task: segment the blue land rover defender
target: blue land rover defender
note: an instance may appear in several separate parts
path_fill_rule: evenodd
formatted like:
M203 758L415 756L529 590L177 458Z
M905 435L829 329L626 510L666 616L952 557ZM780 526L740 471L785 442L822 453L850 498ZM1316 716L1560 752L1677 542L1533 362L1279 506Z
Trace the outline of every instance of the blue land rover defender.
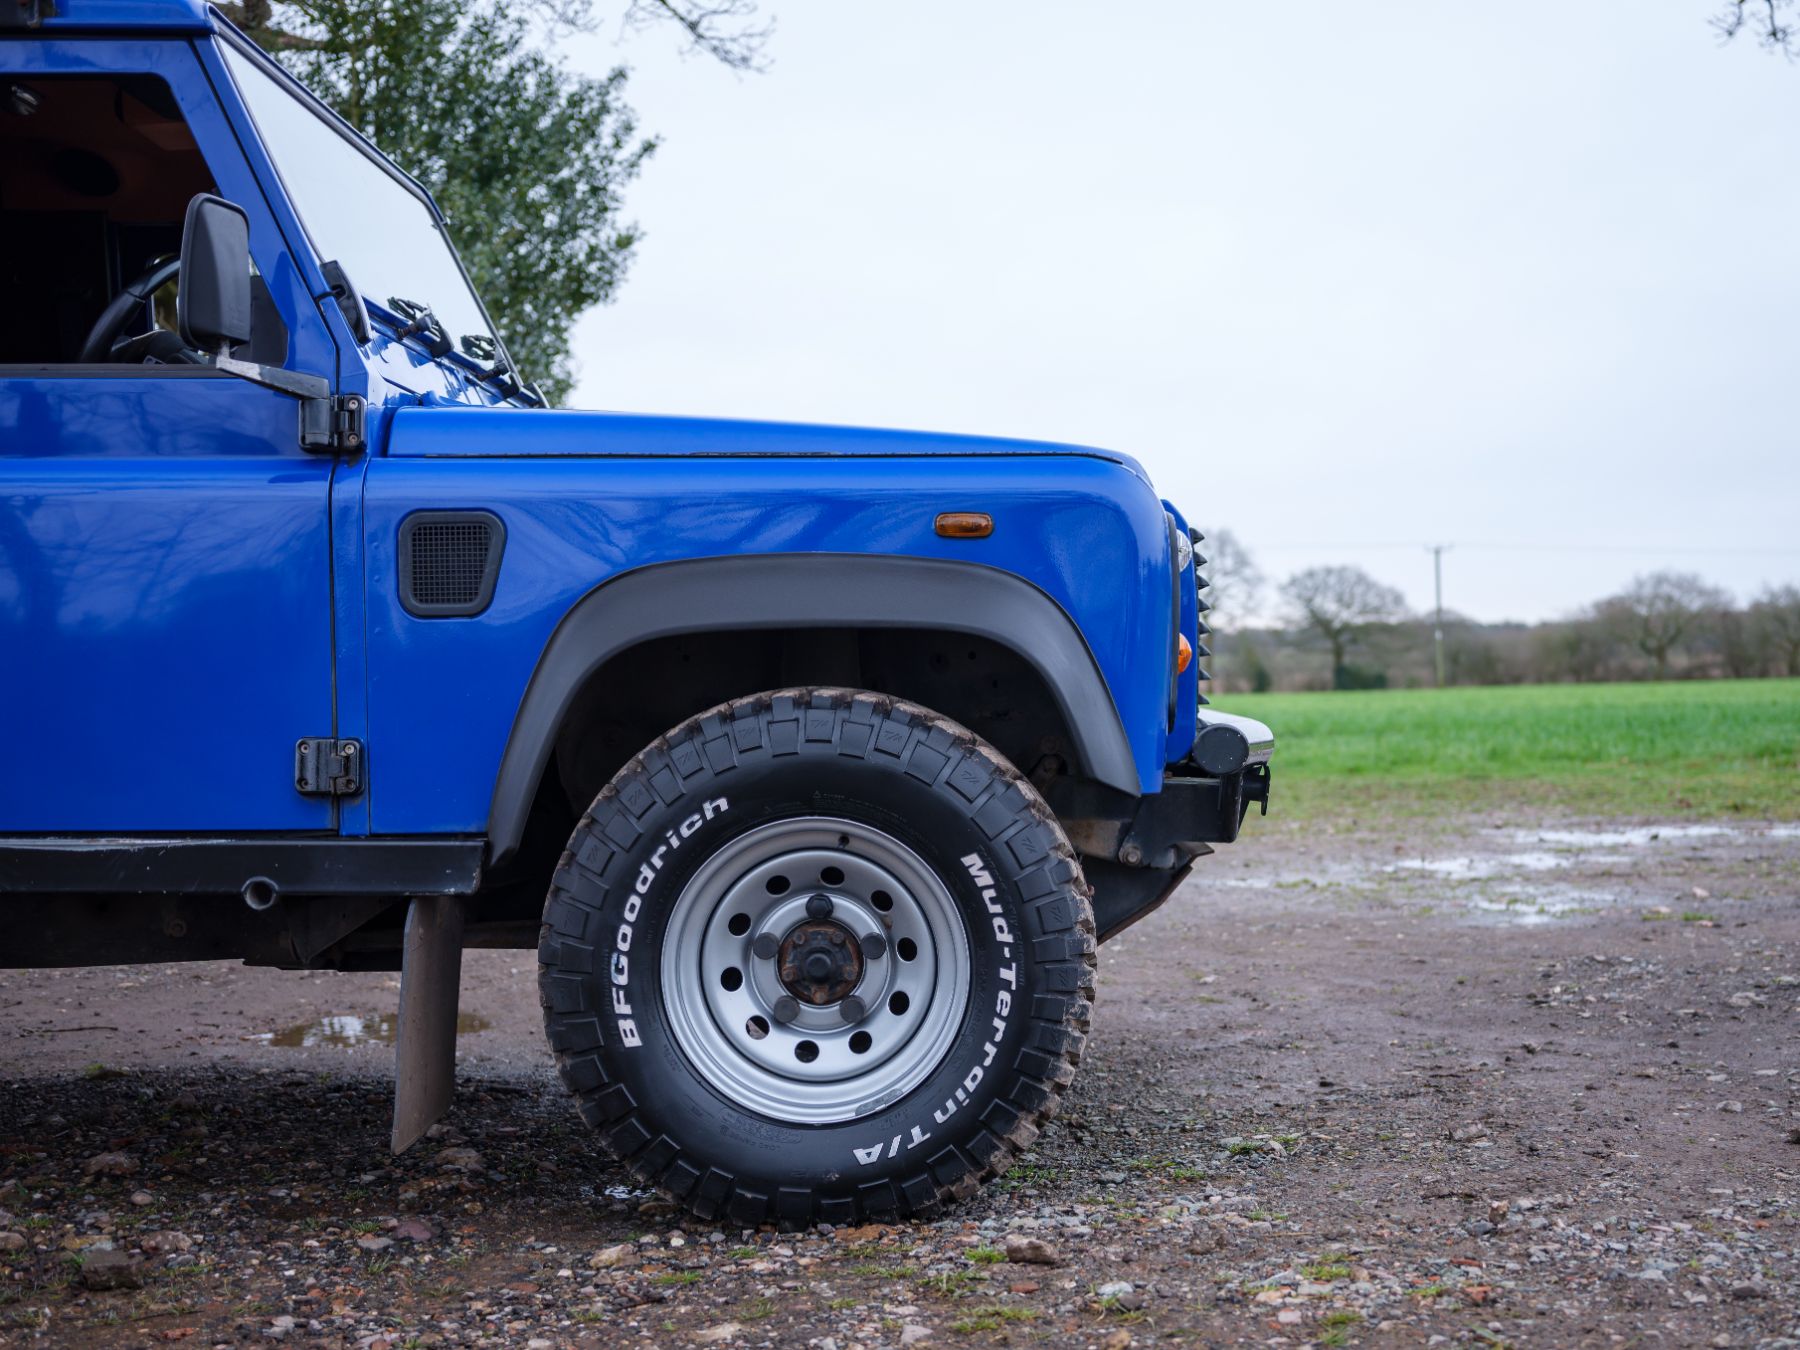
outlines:
M459 956L464 947L536 948L549 1046L582 1115L635 1174L707 1218L795 1224L925 1214L1004 1169L1054 1109L1083 1051L1097 945L1153 908L1269 794L1267 729L1205 709L1198 538L1128 456L1076 446L924 434L548 410L510 362L426 192L199 0L0 0L0 703L10 735L0 786L0 965L35 966L234 958L291 969L402 970L394 1148L413 1142L450 1101Z

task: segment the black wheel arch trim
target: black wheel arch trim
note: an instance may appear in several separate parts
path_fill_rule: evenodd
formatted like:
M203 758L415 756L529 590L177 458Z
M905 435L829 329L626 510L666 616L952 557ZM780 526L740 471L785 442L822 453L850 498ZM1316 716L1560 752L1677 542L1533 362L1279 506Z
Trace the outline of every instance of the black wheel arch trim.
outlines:
M1084 774L1134 797L1141 792L1130 744L1104 676L1077 624L1053 598L1025 578L1003 569L966 561L885 555L806 553L692 559L655 564L625 572L598 585L572 606L548 640L520 703L497 776L488 819L489 862L502 863L515 851L562 721L589 677L612 657L649 639L728 629L876 627L945 629L988 637L1013 650L1043 678L1060 708Z

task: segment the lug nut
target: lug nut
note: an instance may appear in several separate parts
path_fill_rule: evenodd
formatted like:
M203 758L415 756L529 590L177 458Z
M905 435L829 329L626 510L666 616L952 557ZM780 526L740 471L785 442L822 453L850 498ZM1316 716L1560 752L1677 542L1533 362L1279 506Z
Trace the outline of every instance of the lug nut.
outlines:
M830 916L834 908L834 904L830 896L820 893L812 896L808 899L806 908L808 916L814 919L822 919Z
M757 936L752 945L753 954L759 959L768 960L775 958L779 950L779 942L773 933L764 932Z
M879 959L886 955L887 947L887 942L883 934L877 933L870 933L863 936L861 940L861 948L865 959Z
M852 1024L859 1022L867 1015L866 1005L860 997L851 994L840 1002L840 1011L845 1022Z
M771 1014L775 1021L784 1025L790 1023L797 1017L799 1010L799 1004L793 997L784 995L776 1000L771 1009Z

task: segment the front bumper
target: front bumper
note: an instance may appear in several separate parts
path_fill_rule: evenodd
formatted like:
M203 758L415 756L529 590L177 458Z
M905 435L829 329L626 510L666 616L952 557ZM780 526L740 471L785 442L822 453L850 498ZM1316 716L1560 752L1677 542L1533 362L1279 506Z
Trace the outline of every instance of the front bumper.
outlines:
M1254 719L1201 709L1198 733L1188 757L1171 766L1158 793L1113 803L1071 800L1053 801L1067 833L1082 856L1083 869L1094 892L1092 903L1101 942L1159 906L1188 874L1197 859L1212 851L1212 844L1235 842L1252 802L1267 810L1274 739L1269 727Z
M1270 759L1275 744L1268 726L1254 719L1202 709L1199 715L1199 729L1188 757L1166 772L1161 792L1143 798L1120 843L1118 860L1132 866L1165 868L1208 852L1207 844L1234 842L1253 801L1266 816L1270 789Z

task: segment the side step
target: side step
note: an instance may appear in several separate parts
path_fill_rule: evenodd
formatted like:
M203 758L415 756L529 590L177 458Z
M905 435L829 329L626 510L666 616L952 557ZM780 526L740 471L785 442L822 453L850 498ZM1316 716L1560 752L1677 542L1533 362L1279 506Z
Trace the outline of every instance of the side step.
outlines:
M464 922L463 899L452 895L413 897L405 921L399 1012L396 1041L395 1096L391 1151L398 1155L420 1139L447 1111L454 1093L456 1031Z

